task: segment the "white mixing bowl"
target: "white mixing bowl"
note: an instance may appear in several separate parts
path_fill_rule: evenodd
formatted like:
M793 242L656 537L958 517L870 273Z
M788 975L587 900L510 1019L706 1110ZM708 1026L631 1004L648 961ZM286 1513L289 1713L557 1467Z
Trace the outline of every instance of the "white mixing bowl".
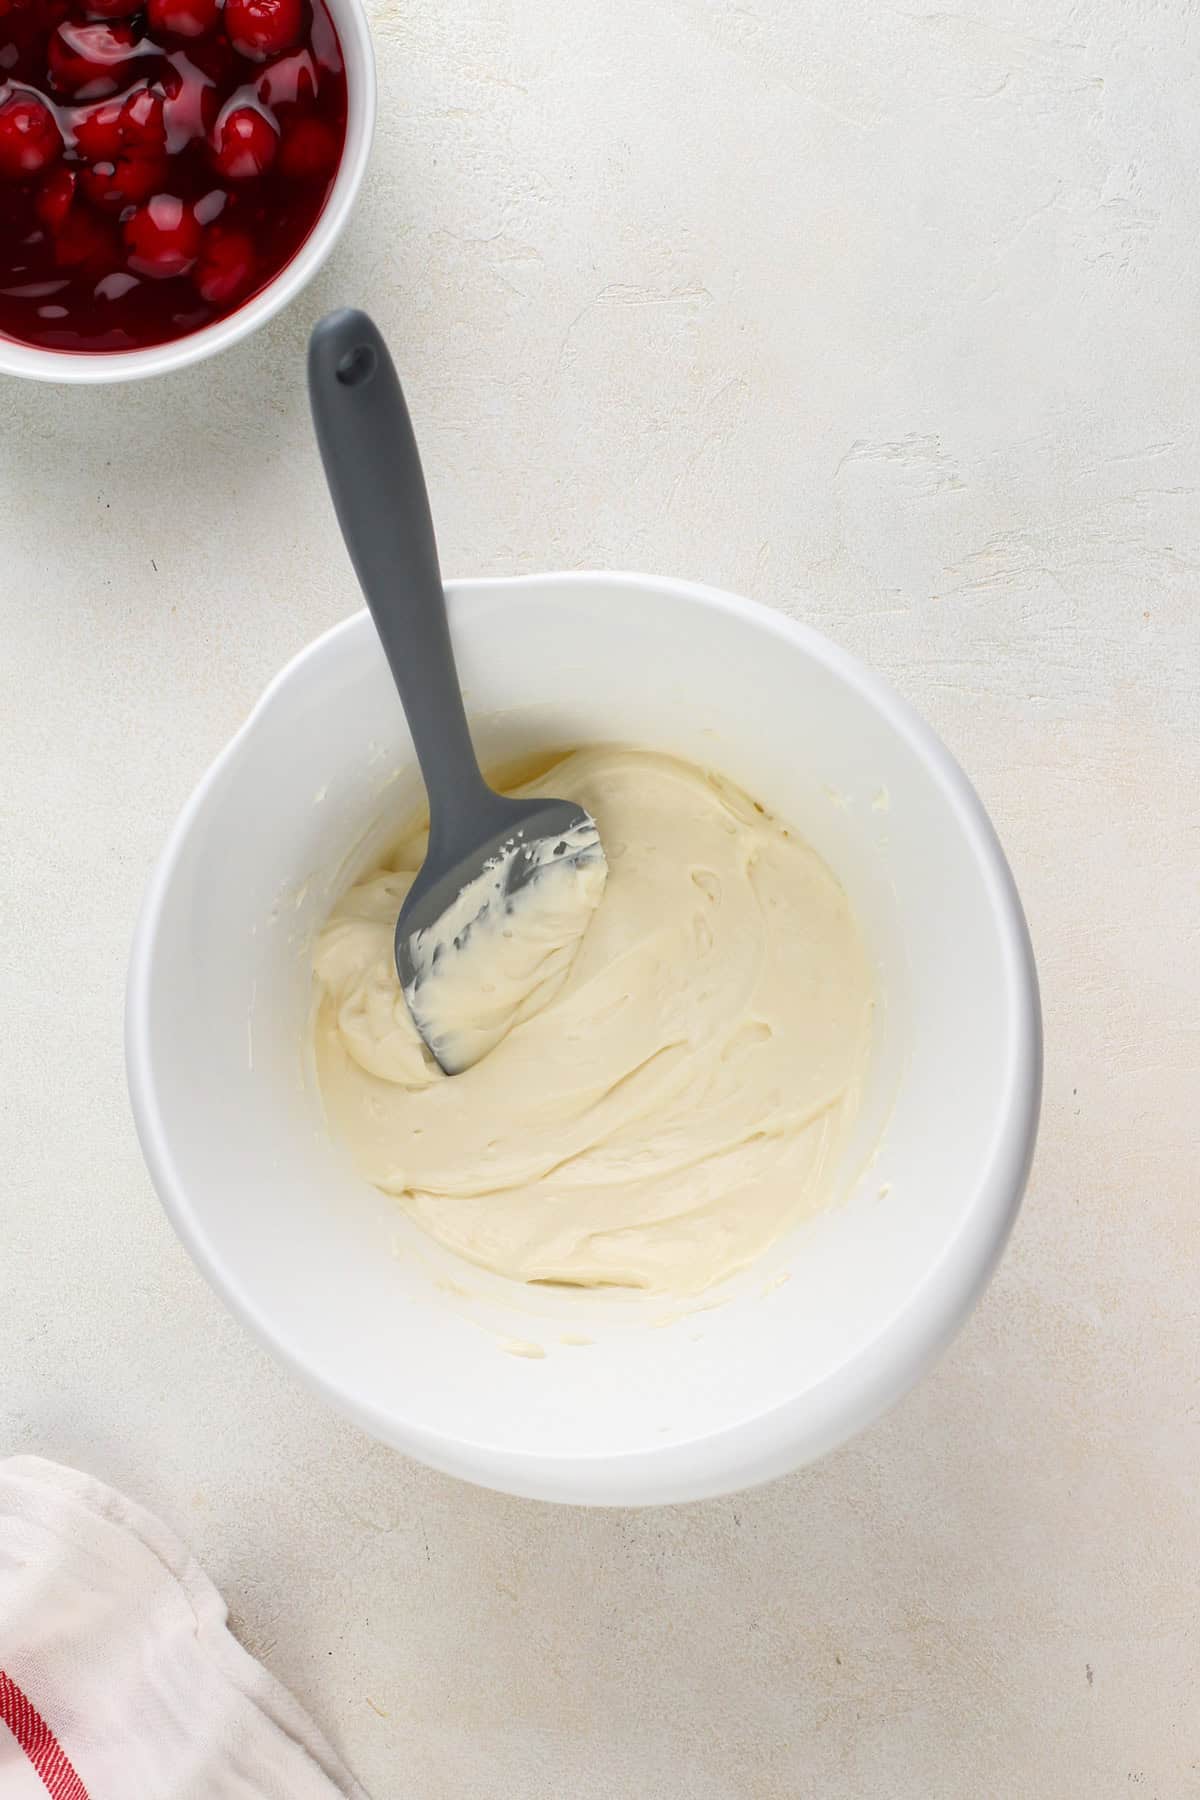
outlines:
M587 742L620 742L671 752L728 774L806 835L846 885L877 964L883 1004L859 1142L844 1171L844 1197L703 1301L676 1305L639 1293L522 1288L468 1266L424 1237L390 1201L358 1179L326 1132L304 1052L311 940L333 902L421 799L402 713L366 613L338 625L285 668L191 798L152 877L134 944L127 1002L127 1060L134 1115L153 1179L176 1229L217 1291L281 1358L374 1435L444 1471L523 1496L591 1503L671 1502L746 1487L821 1455L867 1423L914 1382L963 1322L999 1256L1017 1209L1035 1144L1041 1050L1036 976L1021 907L994 831L967 780L932 732L872 674L819 635L753 604L695 585L636 576L573 574L453 584L450 611L469 712L484 763Z

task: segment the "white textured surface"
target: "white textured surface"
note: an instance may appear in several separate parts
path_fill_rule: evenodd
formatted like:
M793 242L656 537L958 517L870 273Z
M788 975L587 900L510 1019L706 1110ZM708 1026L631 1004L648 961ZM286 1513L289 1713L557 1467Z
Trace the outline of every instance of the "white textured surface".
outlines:
M242 1637L311 1706L378 1798L825 1800L1189 1795L1200 1791L1197 1337L1200 813L1200 360L1195 353L1200 230L1200 21L1190 0L979 0L969 13L851 0L596 0L591 6L389 0L377 10L382 132L358 218L316 288L264 335L219 362L136 392L3 390L0 532L4 688L0 1087L7 1169L0 1332L2 1443L83 1464L163 1512L229 1596ZM144 875L193 781L285 657L356 603L311 446L300 374L304 331L323 306L366 302L392 337L422 440L448 568L465 574L576 565L636 566L700 577L801 613L874 662L942 730L991 806L1025 895L1045 987L1047 1083L1042 1145L1022 1225L985 1304L940 1369L881 1426L824 1465L744 1498L640 1516L559 1511L464 1489L373 1446L280 1375L210 1296L159 1216L128 1120L121 1061L122 968Z

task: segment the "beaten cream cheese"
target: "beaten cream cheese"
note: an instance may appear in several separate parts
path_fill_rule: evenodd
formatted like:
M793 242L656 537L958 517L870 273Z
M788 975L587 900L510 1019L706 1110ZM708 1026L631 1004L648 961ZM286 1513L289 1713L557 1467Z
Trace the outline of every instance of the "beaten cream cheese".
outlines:
M817 854L734 785L671 758L632 750L595 748L575 752L517 793L578 801L595 819L608 862L607 885L563 979L471 1068L444 1075L415 1030L395 973L392 939L399 908L424 854L424 831L410 833L383 867L351 888L320 933L315 952L314 1051L328 1121L366 1179L392 1195L431 1236L463 1257L516 1280L619 1285L677 1294L693 1294L748 1263L795 1221L824 1203L856 1112L871 1044L872 983L868 960L844 892Z

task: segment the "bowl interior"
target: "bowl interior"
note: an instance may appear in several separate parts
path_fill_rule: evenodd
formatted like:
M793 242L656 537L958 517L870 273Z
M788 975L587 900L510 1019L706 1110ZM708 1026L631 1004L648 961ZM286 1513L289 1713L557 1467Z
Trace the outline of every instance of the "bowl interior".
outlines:
M311 938L337 896L419 803L420 789L401 712L366 615L347 621L286 670L190 804L154 881L139 934L130 986L130 1086L150 1166L176 1224L214 1283L279 1351L371 1430L440 1467L518 1492L587 1500L671 1499L736 1486L823 1451L903 1389L961 1320L1000 1250L1022 1187L1036 1110L1036 1006L1019 908L987 823L960 773L904 706L822 640L758 608L678 584L579 576L464 584L451 590L452 621L469 712L484 763L587 742L622 742L671 752L726 773L803 831L847 886L878 967L882 1007L859 1141L842 1171L843 1198L730 1282L691 1303L635 1294L519 1288L442 1252L356 1176L326 1133L306 1056ZM543 1349L540 1358L510 1354L509 1340Z

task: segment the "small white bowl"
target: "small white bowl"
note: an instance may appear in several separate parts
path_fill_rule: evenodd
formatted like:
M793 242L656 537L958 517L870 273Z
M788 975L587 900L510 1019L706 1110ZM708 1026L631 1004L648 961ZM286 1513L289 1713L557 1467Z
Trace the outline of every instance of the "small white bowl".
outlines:
M285 1362L373 1434L439 1469L517 1494L574 1502L630 1504L684 1500L748 1486L820 1455L865 1425L915 1381L968 1315L1001 1251L1019 1204L1035 1141L1042 1045L1035 971L1021 908L1000 847L976 794L937 737L878 678L817 633L756 605L692 584L629 575L573 574L452 585L450 615L473 728L484 760L610 740L672 752L726 773L805 833L846 885L877 964L882 1004L859 1141L843 1172L844 1197L700 1302L680 1304L641 1294L523 1288L465 1265L423 1236L388 1199L358 1179L325 1129L305 1052L312 938L334 900L421 799L410 738L369 618L361 613L328 633L285 669L191 797L151 880L133 949L127 997L127 1064L135 1120L153 1179L176 1229L217 1291Z
M361 184L373 139L376 111L376 73L372 40L362 0L325 0L337 30L345 62L347 93L346 136L338 171L324 207L299 250L262 291L231 314L207 326L165 343L127 352L62 352L25 344L0 335L0 373L65 384L106 384L143 378L177 370L215 354L250 335L290 302L321 267L345 226Z

